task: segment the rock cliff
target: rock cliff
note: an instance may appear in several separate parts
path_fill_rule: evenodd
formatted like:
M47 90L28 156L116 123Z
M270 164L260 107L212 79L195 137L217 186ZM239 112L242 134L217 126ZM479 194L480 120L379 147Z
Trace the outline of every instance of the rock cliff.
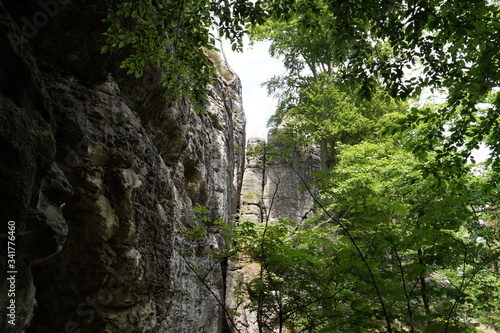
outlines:
M319 150L316 146L300 147L285 144L278 133L274 130L269 132L267 141L260 138L249 138L248 143L248 148L241 192L241 199L240 220L247 221L269 223L282 219L299 223L308 217L314 212L315 206L312 194L314 195L314 189L307 190L304 186L312 173L320 170L320 163ZM229 261L227 278L227 290L241 289L245 297L238 296L234 293L228 293L226 303L228 308L239 314L233 319L240 333L252 333L259 332L256 313L249 311L250 293L246 288L250 281L258 277L261 269L259 262L246 257L242 257Z
M238 78L230 83L217 79L209 89L210 102L205 117L197 116L186 99L174 104L165 101L158 70L150 69L141 80L133 79L117 69L118 55L104 57L100 54L105 26L102 22L110 1L48 0L24 2L0 2L0 178L1 254L7 249L7 221L15 222L15 325L8 324L9 317L1 316L0 325L9 332L202 332L213 333L226 331L224 315L216 297L223 302L226 290L226 263L212 269L209 278L210 290L201 284L181 253L188 250L195 254L188 260L200 268L209 270L212 259L197 247L211 249L222 245L222 238L208 225L200 225L209 232L204 243L193 246L183 232L193 226L193 206L198 203L209 208L212 214L229 221L238 208L244 161L244 116L241 103L241 87ZM8 295L10 285L4 277L0 283L0 306L5 310L12 300ZM2 277L7 270L7 258L2 256Z
M308 183L310 175L320 169L319 148L312 146L300 147L284 144L280 136L276 134L276 129L269 132L267 141L260 138L249 138L248 147L250 153L247 157L241 192L241 211L243 219L263 222L284 219L295 222L299 222L310 216L314 208L313 198L304 185Z

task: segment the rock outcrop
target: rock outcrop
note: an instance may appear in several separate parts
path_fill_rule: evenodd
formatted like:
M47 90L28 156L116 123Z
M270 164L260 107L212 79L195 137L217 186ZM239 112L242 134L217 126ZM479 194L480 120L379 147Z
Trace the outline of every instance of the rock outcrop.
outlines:
M241 87L238 78L230 84L219 79L208 88L210 101L206 116L195 115L188 100L172 103L165 101L158 70L150 69L141 80L132 79L117 68L117 56L101 56L103 20L109 5L107 1L53 1L0 3L0 130L1 234L2 254L7 247L6 236L8 220L16 223L15 292L16 310L15 325L6 324L7 316L1 316L0 326L12 332L187 332L224 332L227 326L220 302L225 298L226 264L211 268L212 258L197 248L218 248L224 241L210 225L201 225L208 233L204 243L192 245L183 232L194 226L193 206L198 203L210 209L212 214L229 222L238 207L244 160L244 116L241 103ZM189 264L211 271L208 281L210 290L201 283ZM4 310L9 303L7 280L0 281L0 305ZM190 251L194 255L186 259L183 251Z
M313 198L305 186L308 182L311 174L320 170L319 150L313 146L304 147L288 146L281 142L279 135L275 135L276 130L270 131L267 142L263 139L251 137L248 141L248 149L251 153L247 157L242 187L241 200L241 211L243 219L263 222L284 219L295 222L299 222L310 216L314 208Z
M249 154L247 155L241 193L241 220L262 223L272 223L281 219L299 223L313 214L315 207L313 197L315 189L305 187L312 173L320 170L320 164L319 149L314 146L298 147L284 144L274 129L269 134L267 141L260 138L250 138L247 143ZM232 318L240 333L252 333L259 332L257 314L248 309L251 301L250 292L247 288L251 280L257 278L260 273L260 263L246 256L229 261L227 279L227 290L239 290L240 294L228 293L226 302L227 307L238 314Z

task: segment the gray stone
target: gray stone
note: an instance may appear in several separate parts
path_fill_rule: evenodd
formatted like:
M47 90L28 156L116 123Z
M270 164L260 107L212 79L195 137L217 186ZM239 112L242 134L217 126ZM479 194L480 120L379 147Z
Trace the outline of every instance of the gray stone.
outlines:
M308 189L312 192L302 189L313 172L321 170L318 151L317 147L286 147L271 131L267 141L255 137L248 140L249 150L254 150L254 154L248 154L244 173L241 194L240 220L258 223L271 223L276 220L285 219L299 223L311 215L314 211L314 201L312 195L316 195L314 189ZM260 271L260 266L258 262L246 257L239 257L230 259L228 266L226 303L229 309L237 314L231 318L237 327L230 332L239 332L252 333L259 332L256 314L248 309L251 301L250 292L247 287Z
M203 250L224 247L222 236L208 223L194 222L193 206L198 203L209 208L212 216L219 216L229 224L238 208L243 172L245 143L244 132L245 121L241 101L241 85L237 76L229 82L219 78L208 88L209 100L206 116L195 115L189 101L183 99L176 103L166 101L160 79L163 72L150 68L140 80L126 75L117 66L122 54L100 55L105 24L101 24L110 5L106 0L76 1L65 4L43 29L17 52L6 37L10 33L20 33L19 24L12 17L31 17L37 6L20 6L16 3L0 4L2 63L0 79L0 179L2 187L2 226L10 219L27 228L18 242L17 331L22 332L186 332L222 332L226 320L220 303L224 303L226 273L224 265L213 266L213 258ZM208 231L206 239L192 249L184 231L198 223ZM190 265L211 272L204 285ZM0 305L6 306L6 283L4 279L0 284ZM185 258L184 251L192 251L192 257ZM0 322L5 328L5 315Z

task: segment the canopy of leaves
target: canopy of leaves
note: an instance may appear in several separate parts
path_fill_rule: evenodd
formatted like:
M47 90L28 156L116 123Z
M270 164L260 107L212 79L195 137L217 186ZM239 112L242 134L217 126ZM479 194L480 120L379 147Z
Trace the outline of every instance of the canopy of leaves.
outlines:
M290 97L280 103L275 113L271 118L270 122L276 126L283 126L294 133L295 142L305 144L319 144L323 142L329 156L327 165L334 166L338 163L338 144L355 144L368 139L372 139L380 135L385 127L384 121L398 114L402 116L407 108L406 104L392 98L382 90L375 91L373 98L369 101L358 98L357 94L349 89L343 89L334 83L332 79L322 72L316 81L311 82L300 89L297 98Z
M343 1L317 0L295 0L287 15L278 16L255 29L254 35L257 40L267 39L272 41L271 55L282 58L287 69L287 75L270 81L271 92L277 92L276 87L286 91L297 91L306 76L326 72L344 86L354 86L362 96L369 98L380 83L395 97L419 96L424 87L443 88L447 94L448 102L439 110L442 120L442 126L447 125L449 134L440 147L434 147L443 155L462 149L464 157L484 139L492 152L493 159L498 160L500 128L499 119L500 97L495 93L500 85L500 12L497 4L486 0L458 1L433 0L419 1L365 0ZM479 109L479 104L488 97L491 103L486 109ZM420 68L420 75L409 75L409 70ZM468 159L454 161L463 165ZM434 135L444 136L442 131Z
M340 161L328 177L324 177L316 184L321 192L318 198L319 212L312 219L299 224L283 220L266 224L242 221L231 231L236 243L235 252L251 256L261 265L261 275L246 283L252 297L252 310L261 314L262 332L270 332L277 327L286 327L293 332L309 331L314 332L365 332L371 330L394 332L475 332L463 320L478 298L491 298L499 292L495 277L499 273L489 269L498 259L498 235L491 229L488 206L497 202L496 193L491 191L484 177L470 174L459 179L444 180L425 175L421 170L420 161L401 145L389 140L341 146ZM497 306L491 301L481 306L478 316L486 317Z

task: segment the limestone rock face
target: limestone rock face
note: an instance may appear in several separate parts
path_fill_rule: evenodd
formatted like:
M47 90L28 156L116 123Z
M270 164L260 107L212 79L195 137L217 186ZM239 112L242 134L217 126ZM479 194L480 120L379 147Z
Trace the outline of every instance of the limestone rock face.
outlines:
M291 147L286 145L275 135L276 131L271 131L266 142L263 138L250 138L247 143L249 154L247 154L241 193L240 220L261 223L272 223L277 220L284 219L298 223L311 215L314 211L314 203L312 195L316 194L314 189L305 190L304 186L313 172L320 170L319 148L313 146L309 147ZM260 272L260 264L248 257L239 257L230 261L228 265L227 288L228 292L226 301L227 307L238 314L232 318L237 329L233 332L252 333L259 332L256 313L248 310L251 300L251 292L247 287L250 281L258 276ZM239 294L232 291L239 290Z
M283 144L278 137L274 135L274 131L270 131L267 141L260 138L250 138L247 145L250 152L256 152L248 154L243 179L241 197L241 207L242 219L263 222L284 219L295 222L300 222L309 216L313 212L314 204L311 194L304 186L312 173L320 170L319 152L317 147L288 147Z
M314 202L311 194L315 195L314 189L310 189L314 193L310 193L305 187L312 173L320 170L320 166L319 149L314 146L298 147L294 146L288 146L281 141L275 130L269 132L267 145L271 146L274 151L278 152L278 158L273 159L266 164L264 172L264 184L262 197L265 209L265 215L270 221L284 219L295 222L299 222L310 216L314 208Z
M222 247L223 240L215 229L202 223L208 237L194 249L184 233L195 225L192 207L197 203L208 207L213 215L229 221L237 211L243 174L244 130L245 121L241 101L241 86L238 78L229 84L219 79L208 88L210 101L205 117L197 116L186 99L174 104L164 100L159 70L150 69L141 80L133 79L117 69L117 58L100 54L105 26L101 22L110 6L106 0L83 1L58 1L46 24L36 27L37 31L18 44L13 37L22 36L25 22L44 10L37 2L0 4L0 61L0 133L1 231L5 236L7 221L14 220L17 226L16 326L8 326L5 315L0 318L0 325L14 332L187 332L223 333L227 325L220 303L225 299L226 265L220 265L211 269L212 259L201 250ZM189 265L212 271L207 280L210 290L202 284ZM6 308L8 287L4 278L0 283L0 305ZM5 238L0 238L2 249L6 248ZM185 252L193 252L192 256L186 259Z

